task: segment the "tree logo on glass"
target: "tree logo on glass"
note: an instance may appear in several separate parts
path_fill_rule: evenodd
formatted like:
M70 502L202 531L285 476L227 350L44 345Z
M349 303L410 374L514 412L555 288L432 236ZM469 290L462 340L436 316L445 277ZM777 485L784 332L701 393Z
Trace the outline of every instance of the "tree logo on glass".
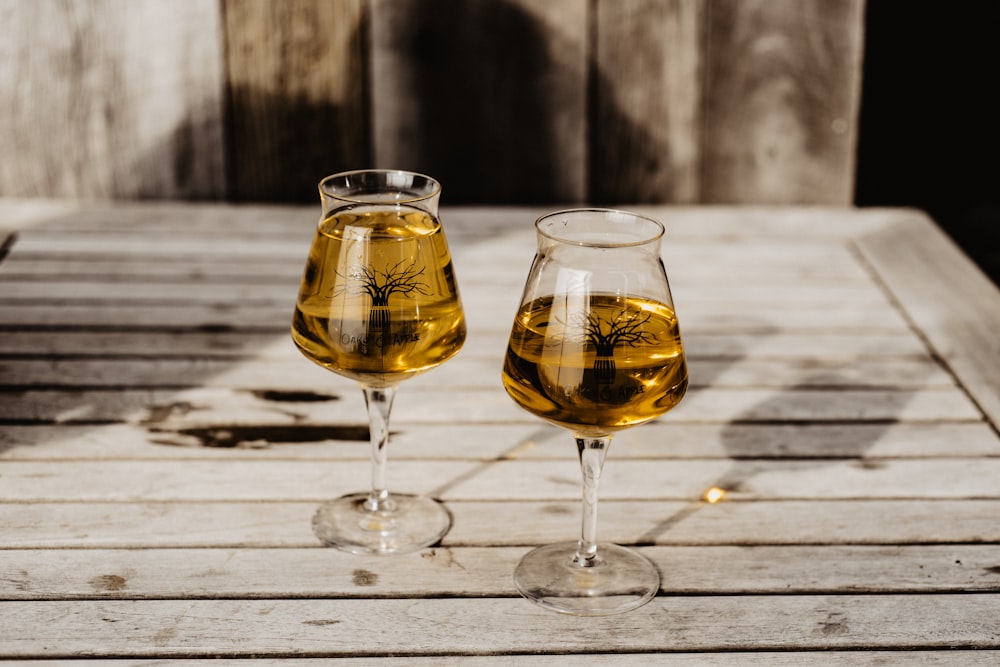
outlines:
M355 266L345 275L337 273L348 281L335 292L334 296L345 294L358 295L365 294L372 300L368 316L368 326L371 331L387 332L391 324L391 317L388 303L390 295L397 294L413 299L418 295L429 296L429 285L421 280L425 268L417 268L415 262L405 266L405 259L383 270L377 270L369 266L361 265Z
M615 348L621 344L634 347L642 343L649 344L657 342L656 336L643 330L643 325L650 320L650 315L641 311L623 309L608 320L593 312L585 314L577 314L572 317L569 328L578 332L574 337L579 342L587 342L594 346L596 353L593 368L595 378L599 384L612 384L616 376L616 365L614 355Z

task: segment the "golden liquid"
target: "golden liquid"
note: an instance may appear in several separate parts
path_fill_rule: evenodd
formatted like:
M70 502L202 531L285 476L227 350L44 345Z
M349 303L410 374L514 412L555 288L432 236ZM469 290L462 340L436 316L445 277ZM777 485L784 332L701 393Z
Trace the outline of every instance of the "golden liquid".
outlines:
M410 208L367 206L337 213L321 222L311 246L293 318L292 339L304 355L330 370L370 386L389 386L442 363L458 352L466 337L465 321L448 247L439 222L427 213Z
M651 420L673 408L683 398L687 385L687 370L676 317L671 307L651 300L595 293L589 297L543 298L524 305L515 318L503 370L503 384L508 393L521 407L542 418L584 436L602 435Z

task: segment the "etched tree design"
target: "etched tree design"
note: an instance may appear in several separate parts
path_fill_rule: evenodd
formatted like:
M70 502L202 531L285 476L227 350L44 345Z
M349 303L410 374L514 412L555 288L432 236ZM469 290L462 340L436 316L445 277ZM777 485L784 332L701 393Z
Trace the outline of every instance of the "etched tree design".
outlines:
M593 312L577 315L573 324L582 331L578 338L593 345L596 351L596 356L593 368L597 381L602 384L609 384L614 381L616 372L614 353L615 348L622 344L634 347L639 344L656 342L655 336L642 329L643 325L651 318L651 314L634 310L624 309L608 321Z
M383 270L377 270L369 266L362 265L353 267L346 276L337 273L348 280L348 285L339 290L335 295L347 292L354 294L367 294L371 300L371 306L368 318L370 329L387 330L390 323L390 312L388 306L389 297L393 294L399 294L411 298L418 294L429 295L429 286L419 278L424 274L424 268L417 268L415 262L405 266L405 259Z

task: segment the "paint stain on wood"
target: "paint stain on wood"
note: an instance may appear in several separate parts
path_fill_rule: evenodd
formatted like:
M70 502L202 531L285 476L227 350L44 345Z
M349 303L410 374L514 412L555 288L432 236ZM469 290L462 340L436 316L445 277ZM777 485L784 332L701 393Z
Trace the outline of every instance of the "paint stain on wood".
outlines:
M127 588L127 578L114 574L108 574L95 577L90 579L88 583L92 586L95 591L102 592L118 592Z
M378 581L378 575L370 571L363 569L355 569L352 574L352 582L357 586L367 587L376 585Z
M453 551L449 548L433 549L433 548L420 554L422 558L426 559L435 560L442 563L449 568L456 566L466 572L466 568L455 558Z
M177 628L170 627L172 628L165 628L157 632L154 638L154 644L158 647L168 646L172 639L177 635Z
M820 624L820 632L825 636L839 636L848 634L850 630L843 613L836 612L830 614L826 620Z
M234 327L227 324L208 323L198 326L197 330L203 333L211 333L215 334L220 333L228 333L236 330ZM221 347L232 347L228 345L224 345Z
M149 427L150 441L154 444L183 447L199 447L249 449L267 448L275 444L314 443L332 440L339 441L366 442L370 439L368 425L299 425L288 425L209 426L172 429Z
M166 421L176 416L183 416L197 409L199 407L187 401L180 401L163 405L153 405L148 408L147 415L143 422L146 423L157 423Z
M152 443L173 446L228 448L266 448L275 443L302 443L332 440L365 441L369 439L368 425L258 425L217 427L207 426L184 428L163 428L163 424L203 408L186 401L178 401L167 404L150 406L143 422L154 436L150 439ZM258 389L249 391L255 398L272 403L310 403L338 401L340 396L310 391ZM281 411L298 422L302 416Z
M260 399L275 402L295 402L299 403L316 402L323 402L340 400L340 396L308 391L255 390L251 392L255 397Z

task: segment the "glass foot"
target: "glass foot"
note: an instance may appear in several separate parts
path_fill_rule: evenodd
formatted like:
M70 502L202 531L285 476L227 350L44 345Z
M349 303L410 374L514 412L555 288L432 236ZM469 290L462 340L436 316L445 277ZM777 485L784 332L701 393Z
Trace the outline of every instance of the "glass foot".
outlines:
M375 511L364 508L369 493L356 493L322 504L313 516L312 523L314 533L323 543L351 553L384 555L414 552L438 542L450 529L452 522L451 515L443 505L428 497L408 495L391 495L394 507Z
M584 616L602 616L625 612L640 607L654 597L659 590L660 580L658 570L648 559L634 551L614 544L602 543L597 546L597 563L586 567L575 564L573 558L577 549L577 542L566 542L537 548L525 555L514 570L514 582L519 592L526 598L545 608L562 613Z

